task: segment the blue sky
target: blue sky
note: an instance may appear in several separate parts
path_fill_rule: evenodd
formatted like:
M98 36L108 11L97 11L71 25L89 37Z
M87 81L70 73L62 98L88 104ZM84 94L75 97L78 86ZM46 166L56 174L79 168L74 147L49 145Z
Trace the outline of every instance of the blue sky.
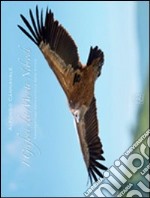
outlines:
M142 95L142 85L140 73L141 53L137 12L138 2L84 2L51 2L47 1L41 2L20 2L14 1L10 2L4 1L2 3L2 109L2 196L82 196L88 187L86 185L88 176L82 156L78 139L73 122L73 118L69 110L66 98L60 86L39 49L17 28L17 24L24 25L19 15L22 14L29 19L29 9L35 10L36 5L44 9L48 6L54 13L55 18L65 27L77 44L80 57L83 64L86 64L90 46L98 46L103 50L105 57L105 61L100 78L96 81L95 93L97 100L98 117L99 121L100 135L103 145L106 160L103 164L109 168L113 163L132 143L132 130L136 124L136 116L137 110L140 104L139 100ZM144 34L140 33L140 38L145 41L146 48L142 46L145 51L145 65L147 60L147 65L142 68L147 73L148 57L148 33L148 21L143 21ZM148 10L148 2L141 2L141 8ZM28 77L25 76L25 65L28 65L29 73ZM143 20L148 16L148 12L142 12ZM30 87L30 95L28 95L26 84ZM24 119L28 115L29 123ZM27 96L30 96L27 102ZM13 126L10 126L9 120Z

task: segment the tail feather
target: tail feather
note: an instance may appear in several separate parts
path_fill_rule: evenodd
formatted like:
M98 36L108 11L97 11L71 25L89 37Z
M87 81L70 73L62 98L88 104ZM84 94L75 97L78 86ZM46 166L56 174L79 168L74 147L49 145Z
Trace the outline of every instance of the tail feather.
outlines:
M98 75L99 77L101 73L101 69L104 62L104 56L103 52L99 49L98 49L97 45L95 48L92 48L91 46L89 56L87 62L87 66L91 65L92 63L95 59L99 58L99 62L98 65L96 65L98 68Z

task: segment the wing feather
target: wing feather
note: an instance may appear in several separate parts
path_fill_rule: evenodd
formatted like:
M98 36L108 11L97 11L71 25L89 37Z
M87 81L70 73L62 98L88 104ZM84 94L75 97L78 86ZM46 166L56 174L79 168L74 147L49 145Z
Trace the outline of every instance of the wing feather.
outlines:
M101 174L100 170L107 170L107 168L98 161L101 160L105 160L105 159L102 155L103 153L102 144L99 137L98 136L98 124L96 108L96 101L94 97L93 98L93 99L88 110L85 115L84 120L85 121L81 121L78 123L76 122L78 132L81 146L82 151L83 155L87 168L89 176L91 182L92 184L93 178L95 182L96 181L98 180L98 177L103 177L102 172Z
M22 15L20 15L23 21L27 27L29 31L29 34L24 28L19 25L18 26L31 40L39 46L40 46L41 42L44 42L45 44L49 44L51 50L52 50L62 59L63 59L66 64L66 66L70 64L74 69L78 69L80 67L79 62L79 58L77 50L77 47L75 43L67 31L59 24L57 20L54 20L54 17L52 12L47 8L45 16L45 21L43 26L43 11L41 11L41 17L39 20L39 11L37 5L36 8L36 15L35 19L31 10L29 10L29 14L31 19L32 26L30 24L26 18Z
M78 55L77 48L74 41L73 40L66 30L59 24L57 20L55 20L52 12L47 7L44 22L43 21L43 10L41 10L41 16L38 9L38 6L36 6L35 19L31 10L29 10L29 14L31 21L31 25L30 22L22 15L20 15L28 30L28 31L19 25L18 26L24 34L30 38L40 49L45 57L51 69L52 69L61 85L67 96L69 96L70 92L70 85L71 85L73 81L74 75L73 71L81 68L81 65L79 61L79 57Z

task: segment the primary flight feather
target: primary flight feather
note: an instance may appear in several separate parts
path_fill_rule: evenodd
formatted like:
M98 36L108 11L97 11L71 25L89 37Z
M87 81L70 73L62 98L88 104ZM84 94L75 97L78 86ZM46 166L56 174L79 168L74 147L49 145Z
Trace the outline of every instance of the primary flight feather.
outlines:
M94 88L96 79L100 76L102 66L104 62L104 57L103 53L97 46L93 48L91 46L86 66L82 65L79 59L76 44L66 30L60 25L58 21L54 19L53 13L47 8L45 16L45 19L43 19L43 10L39 13L38 7L36 5L36 15L35 19L31 10L29 10L29 14L31 19L31 26L26 18L22 15L20 15L23 21L27 27L28 31L19 25L18 26L40 49L57 78L65 93L67 97L69 105L70 110L74 116L76 124L82 151L85 163L87 168L91 183L98 180L98 177L104 177L100 170L107 170L107 168L98 161L100 160L105 160L102 155L103 153L102 144L98 135L98 124L96 108L96 100L94 96Z

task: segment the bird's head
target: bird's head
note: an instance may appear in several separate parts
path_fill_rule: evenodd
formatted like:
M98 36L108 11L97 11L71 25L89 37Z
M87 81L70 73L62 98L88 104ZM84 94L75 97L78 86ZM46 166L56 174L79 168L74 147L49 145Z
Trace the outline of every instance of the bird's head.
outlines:
M71 109L71 111L77 123L79 123L79 122L81 119L81 113L79 109Z
M88 108L84 105L79 106L81 107L75 108L70 108L71 111L74 117L78 124L80 121L80 120L84 119L84 116Z

